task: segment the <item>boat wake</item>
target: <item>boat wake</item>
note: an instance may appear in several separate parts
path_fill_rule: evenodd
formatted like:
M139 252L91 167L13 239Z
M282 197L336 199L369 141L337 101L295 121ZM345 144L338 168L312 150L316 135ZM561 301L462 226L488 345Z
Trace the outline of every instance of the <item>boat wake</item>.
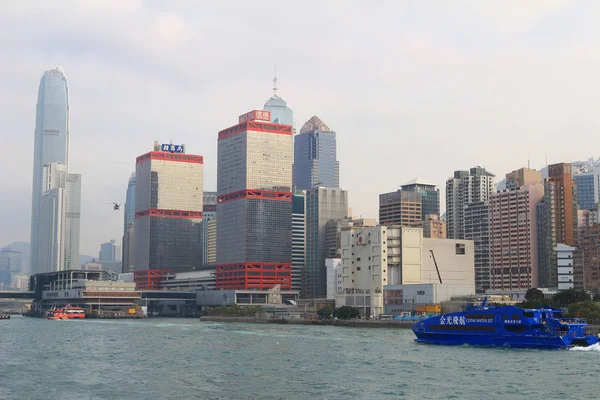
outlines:
M570 349L570 351L600 351L600 343L597 343L590 346L584 347L577 346Z

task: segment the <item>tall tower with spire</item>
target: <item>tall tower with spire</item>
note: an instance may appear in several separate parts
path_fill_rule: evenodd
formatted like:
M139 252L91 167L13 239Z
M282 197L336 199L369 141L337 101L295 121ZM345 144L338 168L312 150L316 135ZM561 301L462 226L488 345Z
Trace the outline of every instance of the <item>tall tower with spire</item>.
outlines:
M271 112L271 122L278 124L281 124L293 126L293 111L287 106L287 102L277 95L277 83L278 79L276 75L276 66L275 69L273 83L273 96L267 100L264 106L263 110Z
M77 268L79 263L79 225L81 186L81 175L69 173L69 94L67 80L61 68L54 68L45 72L41 79L38 94L34 148L31 231L31 249L30 270L31 274Z

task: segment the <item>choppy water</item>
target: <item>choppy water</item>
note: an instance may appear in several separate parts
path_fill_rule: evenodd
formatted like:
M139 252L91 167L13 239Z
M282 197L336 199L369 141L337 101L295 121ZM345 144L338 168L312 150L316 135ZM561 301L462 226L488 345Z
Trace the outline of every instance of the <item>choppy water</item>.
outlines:
M600 398L600 345L581 351L552 351L433 346L413 343L412 331L389 329L359 329L322 326L300 326L203 323L190 319L52 321L19 317L0 322L0 399L343 399L596 399Z

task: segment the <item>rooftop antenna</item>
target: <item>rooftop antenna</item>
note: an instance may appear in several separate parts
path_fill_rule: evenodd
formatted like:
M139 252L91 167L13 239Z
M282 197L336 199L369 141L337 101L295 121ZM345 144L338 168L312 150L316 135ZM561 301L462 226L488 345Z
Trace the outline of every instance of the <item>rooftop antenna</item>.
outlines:
M277 93L277 82L276 63L274 66L274 70L273 87L274 94L275 98L277 96L276 91Z

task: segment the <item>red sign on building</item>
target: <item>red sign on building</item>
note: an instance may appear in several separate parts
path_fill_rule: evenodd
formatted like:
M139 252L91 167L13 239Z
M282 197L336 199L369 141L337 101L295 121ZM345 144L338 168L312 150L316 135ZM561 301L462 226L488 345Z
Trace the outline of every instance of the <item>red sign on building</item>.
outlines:
M270 111L254 110L239 116L239 123L241 124L250 121L264 121L269 122L271 118Z

